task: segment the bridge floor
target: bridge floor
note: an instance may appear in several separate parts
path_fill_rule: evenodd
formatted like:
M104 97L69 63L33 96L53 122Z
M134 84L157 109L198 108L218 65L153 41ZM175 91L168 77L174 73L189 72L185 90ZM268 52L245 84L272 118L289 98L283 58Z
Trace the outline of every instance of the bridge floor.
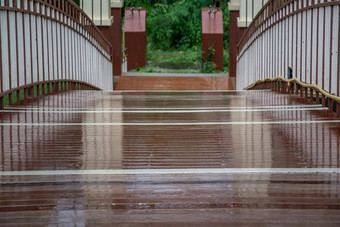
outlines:
M222 74L211 74L214 76L208 76L205 74L197 74L201 76L192 76L192 74L176 74L174 73L169 75L165 74L167 76L160 76L163 74L151 73L149 75L145 73L141 74L142 73L129 73L130 76L121 76L116 87L116 90L152 91L156 91L179 90L234 90L234 86L231 78Z
M73 91L57 95L45 96L26 105L9 107L0 113L0 225L26 226L70 224L104 226L114 222L121 225L162 226L166 224L177 226L195 226L199 225L213 226L262 224L303 225L340 224L340 121L328 116L327 109L317 105L307 105L299 97L274 93L269 91L181 92L118 92Z

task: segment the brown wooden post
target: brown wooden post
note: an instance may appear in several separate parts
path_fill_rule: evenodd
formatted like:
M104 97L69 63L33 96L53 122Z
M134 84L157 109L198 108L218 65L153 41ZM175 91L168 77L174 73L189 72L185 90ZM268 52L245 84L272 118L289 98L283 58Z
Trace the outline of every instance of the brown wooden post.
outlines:
M328 98L328 110L331 112L333 112L333 104L334 100L330 98Z
M326 106L325 97L322 93L322 106L325 107Z
M30 95L33 99L34 97L34 87L33 85L30 89Z
M202 49L202 61L205 62L207 57L212 47L215 51L215 52L212 58L212 62L216 64L216 68L215 69L220 71L224 71L223 60L223 15L222 10L218 8L216 12L209 13L209 8L202 8L201 12L202 22L202 31L201 35Z
M26 99L30 98L31 90L30 92L30 87L28 87L24 90L26 90L25 93Z
M146 10L144 7L141 11L133 10L133 14L129 7L125 12L124 35L125 43L125 47L127 50L127 70L129 71L133 69L137 69L145 67L147 59L146 58L146 47L147 43L146 36Z
M4 109L4 98L2 95L0 98L0 109Z
M122 25L121 27L122 21L122 9L124 5L123 1L121 0L111 0L111 14L114 18L113 23L111 26L111 38L112 52L113 74L115 76L119 76L121 75L122 55Z
M314 100L314 91L311 87L310 89L310 104L313 104Z
M24 88L24 101L26 101L28 97L27 88Z
M340 103L338 102L336 102L336 117L339 118L340 118Z
M299 92L299 86L296 82L295 84L295 92L298 96Z
M231 0L228 6L230 12L229 15L229 45L229 75L232 77L236 77L237 71L237 45L239 42L245 29L244 28L240 28L237 23L237 18L239 17L240 11L240 1L235 0Z
M12 105L13 104L12 95L14 93L9 93L8 95L9 101L9 105Z
M55 93L58 93L59 91L59 82L55 82Z

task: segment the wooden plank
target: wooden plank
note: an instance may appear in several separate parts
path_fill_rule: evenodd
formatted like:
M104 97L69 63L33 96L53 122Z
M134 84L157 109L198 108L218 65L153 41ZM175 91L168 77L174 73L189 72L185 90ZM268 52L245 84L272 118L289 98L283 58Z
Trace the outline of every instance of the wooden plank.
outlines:
M233 90L234 88L230 77L196 77L192 76L188 77L175 77L177 76L169 77L164 77L142 76L124 76L120 77L117 85L116 90Z
M151 225L184 225L189 226L206 225L223 226L227 225L272 224L299 225L303 224L336 225L340 224L340 181L340 153L340 123L328 114L327 108L320 109L320 105L311 105L305 102L304 97L292 96L266 91L180 91L136 92L122 91L110 92L74 90L33 100L26 106L10 107L0 113L0 172L26 171L24 175L0 175L0 224L5 225L90 225ZM186 125L186 123L205 122L242 122L246 123L235 125ZM96 126L90 124L95 123L132 123L132 125ZM154 125L138 126L133 123L180 123L177 125ZM14 125L18 123L52 123L55 125L35 126ZM198 80L185 76L193 83L206 86L207 79ZM125 170L120 174L100 174L106 170ZM58 170L66 174L48 176L48 170ZM294 123L262 125L255 122L288 122ZM65 126L60 123L88 123L91 125ZM70 174L86 170L90 170L95 174ZM317 123L314 119L328 120L328 123ZM34 170L47 174L32 175ZM131 174L125 174L129 170L136 170ZM303 125L301 121L312 121ZM172 175L171 170L178 173ZM152 171L160 171L155 175Z

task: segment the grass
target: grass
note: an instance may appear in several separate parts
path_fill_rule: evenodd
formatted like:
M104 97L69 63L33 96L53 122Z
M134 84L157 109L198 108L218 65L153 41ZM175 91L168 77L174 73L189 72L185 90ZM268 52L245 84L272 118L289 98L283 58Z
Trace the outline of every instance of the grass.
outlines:
M162 50L152 49L150 43L147 47L147 58L150 63L153 62L150 66L146 68L142 68L138 70L134 70L131 72L161 72L165 73L168 71L165 69L177 69L176 72L181 73L192 73L189 68L185 69L185 68L168 67L160 66L163 65L167 65L166 63L169 63L168 66L171 63L176 64L180 67L183 67L183 64L188 63L194 63L201 64L201 47L194 46L194 47L184 50L171 49L169 50ZM224 49L224 71L222 72L213 70L209 73L228 73L228 52ZM159 70L158 68L163 68L166 70ZM163 63L160 65L156 63Z
M141 68L138 70L134 69L129 72L151 73L174 73L174 71L162 70L152 67L148 67L146 68ZM182 69L180 70L176 70L175 73L194 73L190 70L186 69Z
M147 53L148 57L148 61L163 62L199 62L200 57L201 53L199 48L195 47L185 50L177 50L173 49L169 50L159 50L151 49L149 45L148 44Z

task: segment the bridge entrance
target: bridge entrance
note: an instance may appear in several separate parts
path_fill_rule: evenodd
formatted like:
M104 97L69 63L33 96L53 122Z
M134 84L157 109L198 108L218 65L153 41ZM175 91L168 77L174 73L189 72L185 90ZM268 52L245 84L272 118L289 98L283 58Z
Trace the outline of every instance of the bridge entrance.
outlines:
M0 224L9 226L64 225L96 226L129 225L185 226L266 225L328 225L340 225L340 134L339 61L340 1L268 1L254 18L237 48L238 77L235 91L234 82L223 74L195 75L164 74L155 75L132 72L119 77L117 90L113 90L112 61L114 48L89 17L73 1L28 0L24 1L0 1L0 211ZM317 37L307 36L316 30ZM316 22L317 28L311 27L312 22ZM287 78L286 69L292 77ZM284 45L277 45L281 39Z

